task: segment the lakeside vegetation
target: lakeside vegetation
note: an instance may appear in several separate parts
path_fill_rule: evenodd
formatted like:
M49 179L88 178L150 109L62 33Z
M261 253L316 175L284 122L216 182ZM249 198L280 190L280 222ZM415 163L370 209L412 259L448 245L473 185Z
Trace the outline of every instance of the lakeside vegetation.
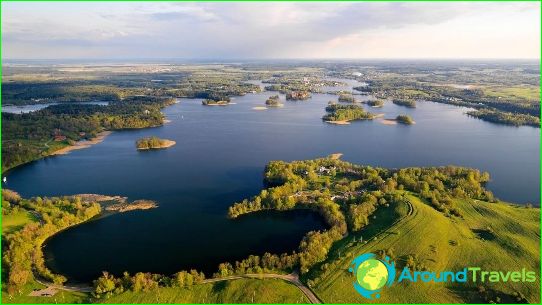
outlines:
M171 140L163 139L153 136L151 137L147 137L139 139L136 142L136 148L139 150L160 149L167 148L172 146L176 144L176 142Z
M329 103L325 110L328 113L321 118L325 121L336 122L346 122L354 120L367 120L374 119L375 115L371 113L366 112L361 106L357 105L342 105L333 103Z
M67 279L61 275L53 274L45 265L42 250L42 245L45 240L60 231L88 220L102 212L99 204L95 202L86 202L75 196L47 198L36 197L31 199L24 199L13 192L2 190L2 211L3 217L9 218L18 213L25 212L33 214L35 218L17 229L7 232L2 231L2 239L4 243L2 276L3 289L9 294L15 294L21 291L28 284L33 282L36 276L56 284L63 284Z
M540 118L529 115L523 114L516 114L508 112L499 111L488 109L481 109L479 110L469 111L466 113L470 116L482 119L483 120L495 123L503 124L507 125L518 126L526 125L536 127L540 127Z
M129 290L106 299L99 300L99 303L109 303L113 304L120 303L214 303L274 303L283 304L310 303L298 288L280 279L236 279L234 280L212 283L206 283L183 288L179 287L160 287L153 291L135 291Z

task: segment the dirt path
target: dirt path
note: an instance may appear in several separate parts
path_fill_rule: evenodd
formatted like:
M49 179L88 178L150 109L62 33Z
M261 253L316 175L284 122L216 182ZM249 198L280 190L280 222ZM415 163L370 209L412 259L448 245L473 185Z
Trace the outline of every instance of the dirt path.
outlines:
M322 303L318 297L306 286L299 280L299 276L295 273L291 273L289 274L253 274L237 275L220 278L216 278L204 280L203 283L212 283L222 281L239 279L246 278L258 278L256 279L266 278L281 279L290 283L294 285L303 292L304 295L308 298L310 302L314 304L318 304Z
M289 274L253 274L237 275L220 278L215 278L203 280L202 283L213 283L223 281L247 278L259 279L266 278L280 279L288 282L294 285L301 290L304 295L308 298L310 302L314 304L318 304L322 303L318 297L306 286L299 280L299 276L295 273ZM93 288L89 286L72 286L58 285L36 278L36 282L45 286L49 289L54 289L59 290L81 292L89 293L93 291Z

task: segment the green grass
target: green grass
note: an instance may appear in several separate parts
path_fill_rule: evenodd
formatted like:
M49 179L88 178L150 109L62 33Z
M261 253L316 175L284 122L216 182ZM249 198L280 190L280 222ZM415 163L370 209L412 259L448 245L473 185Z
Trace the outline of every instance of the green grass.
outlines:
M234 280L196 285L189 288L162 288L149 292L135 292L129 291L100 301L106 303L295 303L308 303L308 301L301 291L293 285L282 280L276 279L239 279Z
M51 297L32 297L27 295L35 289L42 289L46 287L36 282L27 284L19 293L8 295L6 291L2 291L2 304L20 304L24 303L35 304L49 304L64 303L69 304L88 303L88 294L78 292L60 291Z
M27 224L31 222L37 221L36 217L26 211L22 210L9 215L2 215L2 234L14 232L22 228Z
M411 214L404 206L390 207L388 219L377 218L371 222L377 226L370 225L359 233L370 240L367 244L341 242L341 259L334 263L330 263L327 271L323 273L314 288L315 292L324 302L343 303L362 303L375 302L363 298L352 288L353 276L347 271L352 258L364 253L375 252L393 247L396 257L395 262L401 266L408 255L417 254L431 271L458 270L470 266L479 266L483 269L509 271L520 270L524 267L536 271L540 270L539 225L540 209L530 209L501 203L497 204L477 201L456 200L456 204L464 213L464 219L448 218L415 196L408 195L413 207ZM384 289L378 303L457 303L477 301L476 287L471 284L452 285L443 283L396 283L391 287ZM538 303L540 299L540 281L533 283L492 283L491 288L510 294L516 291L522 292L531 303ZM484 240L474 233L474 229L486 229L489 225L494 230L495 238L491 240ZM378 222L394 223L386 229L382 230L382 225ZM380 230L375 239L371 237Z
M482 89L485 95L498 98L498 97L502 97L504 99L510 98L515 99L523 99L527 100L536 101L540 100L540 88L533 86L517 86L513 87L486 87Z

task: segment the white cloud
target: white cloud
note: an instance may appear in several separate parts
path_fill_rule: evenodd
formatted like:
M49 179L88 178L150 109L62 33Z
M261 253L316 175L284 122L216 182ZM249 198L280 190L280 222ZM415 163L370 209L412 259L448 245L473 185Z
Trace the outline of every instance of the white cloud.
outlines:
M538 57L540 53L540 3L534 3L336 3L95 3L24 3L2 2L2 49L5 58L73 58L77 57L100 58L174 57L185 58L360 58L450 57L515 58Z

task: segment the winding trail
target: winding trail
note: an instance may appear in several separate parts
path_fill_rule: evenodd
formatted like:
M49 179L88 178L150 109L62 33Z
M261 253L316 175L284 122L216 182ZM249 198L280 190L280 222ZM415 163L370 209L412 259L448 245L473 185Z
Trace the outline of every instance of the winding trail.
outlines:
M252 274L236 275L219 278L206 279L201 282L202 284L209 283L214 283L224 281L240 279L246 278L253 279L264 279L262 278L280 279L290 283L296 286L307 298L310 302L314 304L318 304L322 303L320 299L316 296L312 290L311 290L301 282L297 273L283 274L263 273L265 274ZM50 282L44 281L46 280L36 278L35 281L49 288L53 288L59 290L69 291L76 292L82 292L89 293L93 291L93 288L89 286L75 286L57 285Z

